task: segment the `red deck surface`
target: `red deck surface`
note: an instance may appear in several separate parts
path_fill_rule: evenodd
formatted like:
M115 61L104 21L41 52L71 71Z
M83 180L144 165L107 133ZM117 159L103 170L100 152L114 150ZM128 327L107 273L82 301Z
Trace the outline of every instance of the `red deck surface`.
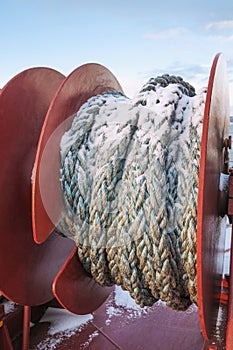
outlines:
M78 330L70 337L66 337L63 333L58 333L53 336L48 336L49 323L40 323L31 329L31 340L30 349L33 350L39 349L43 350L48 349L57 341L57 345L52 349L63 350L79 349L106 350L112 350L116 349L129 350L202 350L203 346L203 340L200 329L197 309L193 305L187 312L176 312L166 308L163 304L155 305L144 312L136 311L133 309L125 309L124 307L116 305L112 293L106 302L97 310L93 314L93 319Z

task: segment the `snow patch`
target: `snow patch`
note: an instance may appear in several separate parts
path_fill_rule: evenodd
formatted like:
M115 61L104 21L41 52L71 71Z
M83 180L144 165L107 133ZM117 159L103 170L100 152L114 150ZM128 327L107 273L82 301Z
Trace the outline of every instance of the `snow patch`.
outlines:
M225 246L224 263L223 274L226 275L230 273L230 256L231 242L232 226L228 221L226 225L226 231Z
M94 318L91 314L83 315L76 315L64 309L50 308L48 308L45 314L42 318L40 322L49 322L50 324L50 328L48 334L53 335L57 333L62 332L69 330L75 329L76 330L83 325L87 323Z
M99 335L99 333L100 332L96 331L94 332L90 335L89 336L88 340L80 346L80 350L84 350L84 349L88 348L88 347L93 340L93 339Z
M150 310L154 310L156 308L166 308L166 303L160 300L159 300L151 307L146 307L142 308L135 303L134 299L130 296L129 292L124 290L119 286L115 286L113 300L109 300L106 305L106 313L108 317L105 323L107 326L111 324L113 317L123 317L127 320L133 319L144 316L150 312ZM184 313L189 314L196 313L198 309L196 305L192 304Z
M147 313L150 309L151 308L147 307L142 308L138 305L135 303L134 299L130 296L129 292L124 290L119 286L115 286L113 300L109 300L109 301L106 305L106 313L108 316L107 320L105 322L106 326L110 325L113 317L119 317L123 316L124 318L129 320L130 319L139 317Z
M84 315L76 315L66 310L62 309L52 308L48 308L46 312L42 318L41 317L40 323L46 322L50 322L50 326L48 334L54 337L48 337L38 344L36 347L37 350L51 350L56 349L56 346L61 343L65 339L70 337L79 331L80 332L84 326L86 324L91 321L94 317L90 314Z
M228 191L229 185L229 175L227 174L222 173L220 174L219 189L221 191Z
M36 346L36 349L41 350L51 350L55 349L58 344L61 343L64 338L56 338L58 339L51 338L53 339L49 338L46 338L45 340L40 343Z
M132 297L131 297L128 291L123 290L120 286L116 286L115 289L115 301L116 305L121 306L129 310L132 310L141 311L145 309L147 308L142 309L139 305L138 306Z
M35 163L34 163L31 174L31 183L35 182L34 181L35 173Z
M16 304L11 301L5 301L3 302L4 308L5 315L6 314L8 314L14 311L15 305Z

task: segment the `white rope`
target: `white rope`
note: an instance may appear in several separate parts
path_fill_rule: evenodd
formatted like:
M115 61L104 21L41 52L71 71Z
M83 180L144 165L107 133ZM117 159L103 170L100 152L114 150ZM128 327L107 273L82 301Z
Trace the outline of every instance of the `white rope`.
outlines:
M179 310L187 308L192 302L197 303L196 278L196 231L198 179L202 122L204 111L205 93L204 89L195 96L194 89L180 78L166 75L149 81L132 101L118 92L109 92L92 98L83 105L75 117L71 128L63 137L61 143L61 178L66 210L63 221L59 228L64 234L74 239L78 247L78 255L85 268L102 285L118 284L128 291L140 306L151 305L158 299L165 301L169 307Z

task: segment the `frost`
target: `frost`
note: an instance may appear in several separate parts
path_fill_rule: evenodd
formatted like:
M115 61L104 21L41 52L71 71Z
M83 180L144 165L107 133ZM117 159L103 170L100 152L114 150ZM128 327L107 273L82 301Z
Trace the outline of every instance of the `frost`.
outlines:
M80 346L80 350L84 350L84 349L88 348L88 347L93 340L93 339L99 335L99 333L100 332L96 331L94 332L90 335L89 336L88 340Z
M83 315L76 315L66 310L62 309L52 308L48 308L45 314L42 318L40 322L49 322L50 324L50 328L48 333L51 335L68 330L77 329L88 322L94 318L91 314Z
M14 311L15 305L16 304L11 301L4 301L4 310L5 314L8 314Z
M93 318L92 314L82 315L83 316L73 314L67 310L54 308L48 308L45 314L40 321L40 323L47 322L51 323L49 328L48 335L53 337L48 337L39 343L34 349L41 350L51 350L56 349L56 346L61 343L65 339L70 337L79 331L81 331L85 324L91 321Z

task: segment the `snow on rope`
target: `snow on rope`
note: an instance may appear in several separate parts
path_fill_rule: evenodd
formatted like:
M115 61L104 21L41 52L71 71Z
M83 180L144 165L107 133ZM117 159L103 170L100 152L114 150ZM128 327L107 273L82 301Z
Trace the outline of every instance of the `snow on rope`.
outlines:
M206 89L202 89L196 94L194 88L179 77L165 75L150 79L133 100L116 91L110 91L91 98L82 106L75 116L71 128L64 135L61 141L61 181L66 211L59 228L65 235L73 238L77 244L78 257L87 271L101 285L121 285L123 289L128 290L130 294L140 306L151 305L159 299L166 302L169 307L178 310L185 310L192 302L197 303L196 254L197 199L200 156L200 146Z

